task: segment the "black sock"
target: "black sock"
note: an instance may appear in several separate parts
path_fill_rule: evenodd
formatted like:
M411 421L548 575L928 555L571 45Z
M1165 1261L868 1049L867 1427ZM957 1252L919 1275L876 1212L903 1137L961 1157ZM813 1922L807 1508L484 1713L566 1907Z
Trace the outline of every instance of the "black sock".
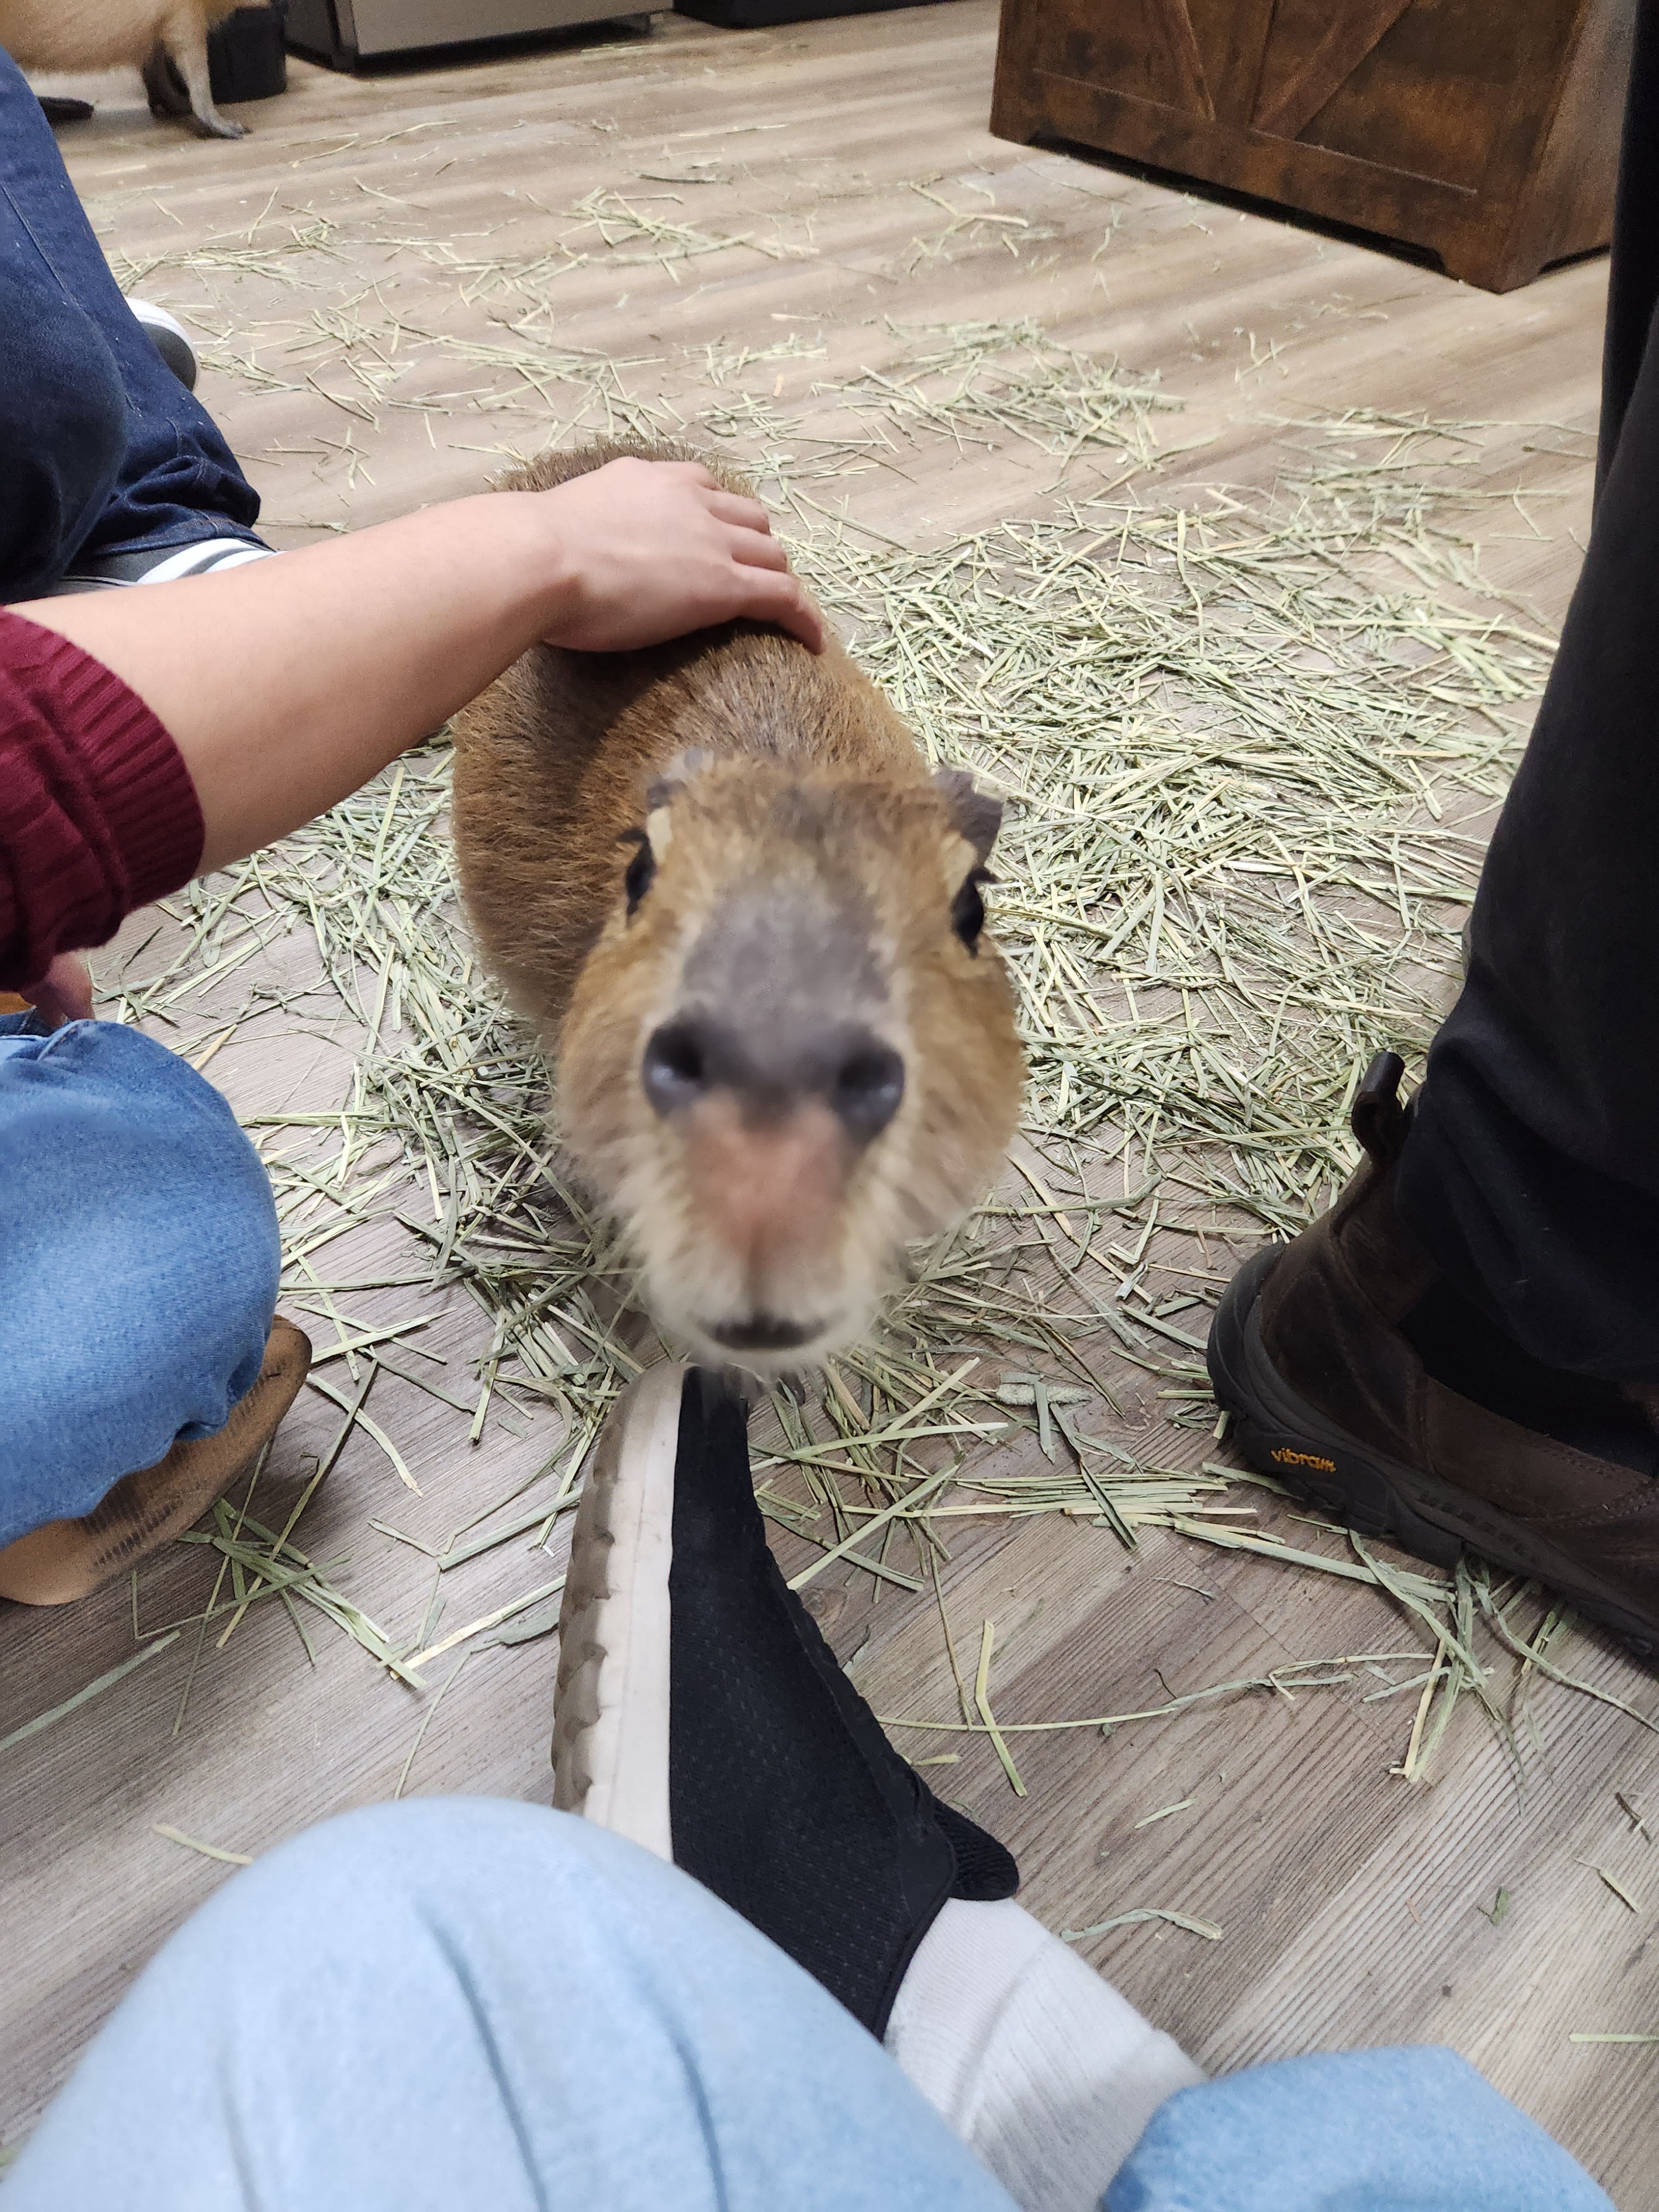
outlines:
M749 1470L744 1407L700 1370L688 1376L682 1401L670 1584L672 1607L670 1800L675 1862L771 1938L879 2037L910 1957L948 1896L1006 1897L1018 1883L1012 1858L969 1820L945 1808L889 1742L802 1605L786 1588L769 1551Z

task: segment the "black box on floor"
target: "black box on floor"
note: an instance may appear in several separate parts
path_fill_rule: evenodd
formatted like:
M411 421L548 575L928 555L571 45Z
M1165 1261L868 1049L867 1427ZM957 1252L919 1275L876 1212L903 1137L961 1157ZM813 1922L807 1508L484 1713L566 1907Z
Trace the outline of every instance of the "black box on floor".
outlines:
M211 94L216 103L235 103L276 96L286 90L286 57L283 6L261 4L238 7L209 33L208 45Z
M785 26L811 21L875 12L917 4L919 0L675 0L675 11L723 27L746 28Z

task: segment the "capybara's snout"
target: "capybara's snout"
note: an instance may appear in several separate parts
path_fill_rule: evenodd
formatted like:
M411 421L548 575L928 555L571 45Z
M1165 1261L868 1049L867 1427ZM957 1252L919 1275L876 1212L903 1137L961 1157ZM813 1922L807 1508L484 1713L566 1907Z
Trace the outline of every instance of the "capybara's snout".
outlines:
M641 1073L646 1095L655 1113L670 1119L725 1091L743 1127L758 1132L785 1123L811 1101L826 1107L843 1139L858 1147L866 1145L890 1124L903 1097L906 1072L901 1053L865 1024L843 1021L799 1022L782 1026L744 1024L693 1011L659 1024L647 1044Z
M708 1337L729 1351L754 1355L799 1351L835 1330L840 1321L839 1276L848 1183L860 1157L890 1123L904 1097L904 1062L901 1053L865 1024L834 1019L766 1024L689 1011L658 1025L645 1047L639 1074L645 1097L682 1159L684 1212L726 1281L723 1305L700 1316Z

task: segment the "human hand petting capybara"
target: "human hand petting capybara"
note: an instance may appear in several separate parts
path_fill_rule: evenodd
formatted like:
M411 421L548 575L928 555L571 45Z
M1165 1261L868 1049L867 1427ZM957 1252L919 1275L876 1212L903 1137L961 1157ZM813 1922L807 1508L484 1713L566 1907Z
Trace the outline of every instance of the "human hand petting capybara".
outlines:
M701 462L649 460L624 454L601 465L602 455L577 476L556 479L539 466L501 489L559 487L559 520L568 543L580 549L550 642L585 652L625 652L724 618L731 607L732 566L747 572L750 618L775 623L817 652L824 641L823 620L793 573L760 501L730 489Z
M1024 1072L1006 969L984 930L981 886L1001 810L959 770L931 775L909 730L837 644L816 657L793 636L745 621L641 651L530 650L458 719L454 822L465 899L487 959L556 1053L560 1125L586 1183L622 1226L653 1316L698 1356L772 1372L807 1364L858 1338L902 1269L905 1242L939 1232L965 1212L993 1178L1015 1125ZM589 477L621 453L686 463L680 450L598 446L545 457L502 487L520 492ZM753 515L749 487L724 475L716 524Z

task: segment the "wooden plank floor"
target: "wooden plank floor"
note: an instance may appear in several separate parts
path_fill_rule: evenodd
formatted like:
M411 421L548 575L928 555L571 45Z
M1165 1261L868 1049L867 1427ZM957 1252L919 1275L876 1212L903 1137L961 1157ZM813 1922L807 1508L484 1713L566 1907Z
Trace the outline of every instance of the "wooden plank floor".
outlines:
M992 0L738 36L661 18L656 33L360 82L295 64L287 98L246 110L246 142L202 144L150 120L121 85L62 146L118 273L204 333L206 398L265 498L273 541L287 545L480 487L507 455L538 447L580 396L514 365L538 347L618 360L626 388L697 416L733 392L720 362L799 335L770 395L781 411L811 410L812 384L898 357L892 325L1033 319L1068 343L1117 355L1182 402L1164 486L1272 483L1289 423L1346 407L1484 422L1473 482L1524 494L1486 534L1488 570L1555 623L1566 603L1586 526L1605 266L1588 262L1500 300L1364 247L988 135ZM1650 1935L1659 1862L1613 1794L1659 1806L1659 1741L1636 1719L1547 1683L1532 1700L1540 1741L1521 1782L1467 1699L1425 1785L1396 1777L1411 1699L1366 1704L1360 1689L1234 1698L1121 1729L1018 1735L1019 1800L981 1737L902 1734L914 1753L961 1749L947 1787L1020 1853L1031 1910L1068 1929L1154 1905L1213 1921L1219 1942L1154 1922L1089 1940L1083 1954L1214 2069L1322 2046L1426 2039L1455 2045L1584 2159L1626 2212L1659 2209L1652 2049L1571 2043L1573 2032L1659 2029ZM67 1718L0 1754L0 2140L16 2142L137 1967L227 1870L155 1835L159 1823L246 1854L346 1807L392 1795L422 1728L406 1787L546 1799L552 1638L475 1656L435 1713L336 1638L308 1668L274 1607L206 1651L181 1714L189 1636ZM1398 1647L1395 1619L1377 1593L1154 1534L1130 1559L1107 1531L1050 1518L963 1528L942 1584L959 1647L998 1623L997 1711L1005 1722L1123 1712L1304 1659ZM411 1498L368 1438L354 1438L305 1524L369 1614L412 1638L428 1605L428 1562L368 1526L374 1516L437 1543L541 1463L541 1431L495 1418L475 1448L453 1409L388 1376L374 1401L423 1491ZM1011 441L828 482L824 501L904 544L1042 511L1054 479L1049 458ZM933 1603L827 1574L817 1601L828 1631L884 1715L948 1720L955 1698ZM125 1588L57 1618L0 1607L0 1737L132 1655L135 1627ZM351 1025L273 1013L242 1025L210 1070L240 1112L337 1105L350 1079ZM678 259L577 228L570 210L596 191L735 244ZM507 1546L458 1571L445 1624L471 1622L558 1571ZM204 1557L176 1551L141 1580L142 1637L201 1606ZM476 1309L445 1291L426 1337L463 1395L482 1340ZM1593 1638L1577 1636L1568 1663L1645 1714L1659 1705L1652 1682ZM1164 1424L1151 1389L1126 1397L1122 1435L1188 1463L1213 1445ZM291 1482L339 1417L308 1394L283 1433L272 1478ZM343 1279L407 1266L408 1246L375 1230L331 1247ZM280 997L304 957L279 945L242 974ZM207 988L169 1041L210 1040L219 1000ZM155 928L136 917L102 973ZM396 1304L371 1293L349 1308L371 1322Z

